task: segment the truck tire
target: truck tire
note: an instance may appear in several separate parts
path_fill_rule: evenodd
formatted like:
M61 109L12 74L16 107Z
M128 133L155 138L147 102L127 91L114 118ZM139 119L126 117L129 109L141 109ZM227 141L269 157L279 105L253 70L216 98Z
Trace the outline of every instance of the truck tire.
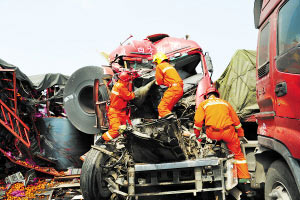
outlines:
M265 200L274 200L278 199L291 200L299 200L300 198L298 189L294 179L288 167L284 162L280 160L277 160L273 162L268 170L266 178L265 187Z
M84 162L82 166L82 170L80 180L80 186L83 196L85 200L106 200L110 198L111 194L104 180L102 180L102 168L99 166L104 162L106 158L104 154L99 151L95 149L91 149L86 157Z

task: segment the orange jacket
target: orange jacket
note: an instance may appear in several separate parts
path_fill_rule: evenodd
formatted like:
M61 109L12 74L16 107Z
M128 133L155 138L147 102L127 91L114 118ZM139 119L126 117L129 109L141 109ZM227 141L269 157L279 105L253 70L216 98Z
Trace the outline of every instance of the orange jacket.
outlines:
M210 126L216 129L222 129L232 125L237 129L238 129L238 136L244 136L243 129L241 128L241 124L239 119L236 113L230 104L226 101L216 97L212 95L206 100L200 103L196 111L194 119L195 122L194 127L196 129L201 130L202 126L205 120L205 126Z
M183 82L175 68L170 64L167 62L162 62L156 66L156 72L155 76L157 85L164 85L168 87L175 83L181 83L182 86L183 84Z
M134 92L130 92L127 86L127 83L124 82L120 80L118 80L118 81L113 87L111 92L110 101L110 106L108 107L120 110L126 108L128 101L134 99L135 97Z

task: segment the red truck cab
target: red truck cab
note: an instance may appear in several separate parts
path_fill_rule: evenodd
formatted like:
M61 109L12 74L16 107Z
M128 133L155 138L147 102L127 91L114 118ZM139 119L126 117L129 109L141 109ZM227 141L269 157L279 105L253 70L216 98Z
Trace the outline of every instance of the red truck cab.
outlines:
M257 154L257 160L262 163L266 172L265 176L265 199L276 199L283 195L282 199L299 199L300 183L300 103L299 99L300 95L300 0L256 0L254 4L254 15L255 25L259 30L257 51L256 74L256 86L257 100L260 110L256 115L258 126L258 141L260 154Z

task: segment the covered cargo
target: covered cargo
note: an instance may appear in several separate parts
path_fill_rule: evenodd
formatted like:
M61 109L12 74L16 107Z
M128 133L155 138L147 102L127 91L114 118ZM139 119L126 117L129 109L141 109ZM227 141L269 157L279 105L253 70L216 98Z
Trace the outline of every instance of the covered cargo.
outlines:
M30 76L25 75L19 68L0 59L0 120L0 150L5 156L10 155L9 159L13 162L28 160L33 163L41 167L56 166L56 169L65 169L69 167L81 167L82 161L78 158L87 151L93 142L93 137L85 135L72 126L65 114L62 101L64 86L70 77L59 73L52 73ZM55 175L58 173L45 169L44 172ZM33 165L25 165L25 167L33 168Z
M220 77L216 82L216 86L220 93L221 98L229 102L233 107L240 118L244 119L251 115L251 114L259 112L259 108L256 99L256 51L250 50L237 50L226 69Z

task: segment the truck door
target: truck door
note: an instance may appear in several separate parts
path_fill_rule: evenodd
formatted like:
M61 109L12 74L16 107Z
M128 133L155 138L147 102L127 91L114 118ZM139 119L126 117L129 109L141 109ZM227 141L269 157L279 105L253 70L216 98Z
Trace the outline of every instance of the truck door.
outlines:
M274 101L273 82L273 77L272 68L270 68L270 31L271 27L270 24L271 24L268 20L261 28L259 36L258 50L257 63L257 80L256 84L257 96L257 101L260 108L260 112L273 112L275 108L274 109L274 105L275 99Z
M289 0L280 8L278 13L277 28L277 55L275 58L275 62L276 68L274 71L274 87L276 107L276 116L281 117L292 119L300 119L300 0Z

